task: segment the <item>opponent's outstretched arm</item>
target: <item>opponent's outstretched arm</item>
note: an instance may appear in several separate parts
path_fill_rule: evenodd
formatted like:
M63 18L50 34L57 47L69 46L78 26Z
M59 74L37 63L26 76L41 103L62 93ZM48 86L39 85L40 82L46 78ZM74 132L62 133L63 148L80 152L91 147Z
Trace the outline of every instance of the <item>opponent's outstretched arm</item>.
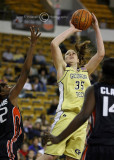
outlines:
M35 28L33 27L30 28L31 32L31 37L29 37L30 41L30 46L29 50L27 54L27 56L24 63L20 76L16 84L11 90L9 95L9 99L12 100L16 98L19 94L23 87L27 79L30 69L30 68L32 64L33 54L37 41L37 40L41 34L40 32L39 34L39 30L38 28L36 34L35 32Z

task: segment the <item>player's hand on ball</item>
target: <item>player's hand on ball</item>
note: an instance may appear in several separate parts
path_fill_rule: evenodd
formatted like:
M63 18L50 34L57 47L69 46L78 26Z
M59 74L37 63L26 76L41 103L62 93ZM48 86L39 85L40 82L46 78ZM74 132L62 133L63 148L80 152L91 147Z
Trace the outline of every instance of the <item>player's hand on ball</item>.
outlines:
M74 32L80 32L83 31L76 28L75 27L71 22L71 19L70 21L70 28L71 26L74 30Z
M92 15L88 10L84 9L79 9L77 10L73 13L73 14L71 18L71 21L72 23L75 27L76 28L80 30L85 30L89 28L92 24Z
M32 45L36 45L38 37L39 38L41 34L40 32L39 34L39 29L38 27L36 32L35 33L35 29L33 25L31 28L30 26L31 36L32 37L28 37L30 40Z
M97 18L96 17L92 12L93 21L92 19L92 26L95 31L98 27L99 27Z

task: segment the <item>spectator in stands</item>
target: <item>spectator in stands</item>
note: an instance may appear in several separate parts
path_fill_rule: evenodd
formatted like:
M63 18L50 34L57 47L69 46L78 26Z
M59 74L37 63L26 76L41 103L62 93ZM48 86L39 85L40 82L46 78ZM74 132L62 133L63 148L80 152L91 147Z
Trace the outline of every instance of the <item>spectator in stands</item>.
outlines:
M16 49L15 53L13 57L13 61L16 63L23 63L24 61L24 56L21 52L20 54L19 48L16 48Z
M41 49L37 50L37 52L39 53L35 54L33 61L34 64L46 64L46 60L43 54L43 50Z
M25 90L32 90L32 86L30 82L30 79L28 77L27 80L23 88Z
M52 105L51 103L50 107L47 112L48 115L55 115L56 114L56 110L58 105L58 102L56 98L55 97L52 101Z
M54 72L55 72L56 76L57 74L57 72L53 64L49 69L49 73Z
M57 80L55 72L51 72L48 78L47 84L50 85L56 85L57 81Z
M39 70L38 68L38 73L41 74L42 70L45 71L46 75L48 75L48 70L46 66L46 64L41 64Z
M34 78L33 87L33 91L37 91L38 86L40 85L39 78L37 77Z
M23 143L27 143L29 146L30 143L29 138L25 132L24 131L24 136Z
M32 145L29 146L29 150L33 150L35 155L37 154L39 150L44 150L39 144L39 142L38 137L34 137L33 140Z
M38 72L37 68L33 67L30 68L29 78L31 83L35 82L34 81L34 78L38 76Z
M32 128L33 126L32 122L32 118L33 117L29 116L27 118L29 128Z
M40 116L41 121L43 126L44 126L48 125L48 121L46 119L46 114L42 113Z
M35 159L35 154L33 150L31 150L33 149L29 150L28 155L26 159L27 160L35 160L36 158Z
M47 91L46 86L45 84L41 83L38 77L36 77L33 84L33 90L36 91L46 92Z
M8 67L7 67L4 72L4 75L9 82L13 81L13 79L12 68Z
M8 45L5 52L4 51L2 57L3 61L10 62L14 61L13 60L13 54L14 53L10 52L10 47Z
M43 83L41 84L45 84L46 86L47 82L47 78L45 70L42 70L40 76L39 74L40 81Z
M42 136L41 135L42 130L41 129L41 123L37 121L36 121L34 125L32 126L34 127L29 130L29 139L32 139L37 136L38 137Z
M31 67L30 70L29 76L37 76L38 75L38 71L37 70L35 67Z
M28 144L27 143L23 143L20 150L19 149L20 158L21 160L25 160L28 154Z
M32 130L32 125L30 120L28 119L30 118L28 118L24 120L23 123L24 132L26 133L27 137L29 137L29 133L31 128Z

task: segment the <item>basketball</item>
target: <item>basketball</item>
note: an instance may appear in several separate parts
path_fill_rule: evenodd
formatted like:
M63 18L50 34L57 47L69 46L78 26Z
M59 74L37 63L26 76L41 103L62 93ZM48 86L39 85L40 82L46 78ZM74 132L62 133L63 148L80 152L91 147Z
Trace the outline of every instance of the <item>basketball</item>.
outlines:
M91 26L92 22L92 14L88 11L84 9L80 9L76 11L75 11L72 16L71 21L71 22L75 27L76 28L81 30L85 30L89 28Z

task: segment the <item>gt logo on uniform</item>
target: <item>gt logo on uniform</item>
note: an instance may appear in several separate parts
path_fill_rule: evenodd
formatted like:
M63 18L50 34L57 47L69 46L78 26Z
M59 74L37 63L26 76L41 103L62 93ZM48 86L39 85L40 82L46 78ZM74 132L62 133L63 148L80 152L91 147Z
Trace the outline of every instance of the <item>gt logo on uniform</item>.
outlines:
M78 149L77 150L76 148L75 153L79 155L81 154L81 151Z

